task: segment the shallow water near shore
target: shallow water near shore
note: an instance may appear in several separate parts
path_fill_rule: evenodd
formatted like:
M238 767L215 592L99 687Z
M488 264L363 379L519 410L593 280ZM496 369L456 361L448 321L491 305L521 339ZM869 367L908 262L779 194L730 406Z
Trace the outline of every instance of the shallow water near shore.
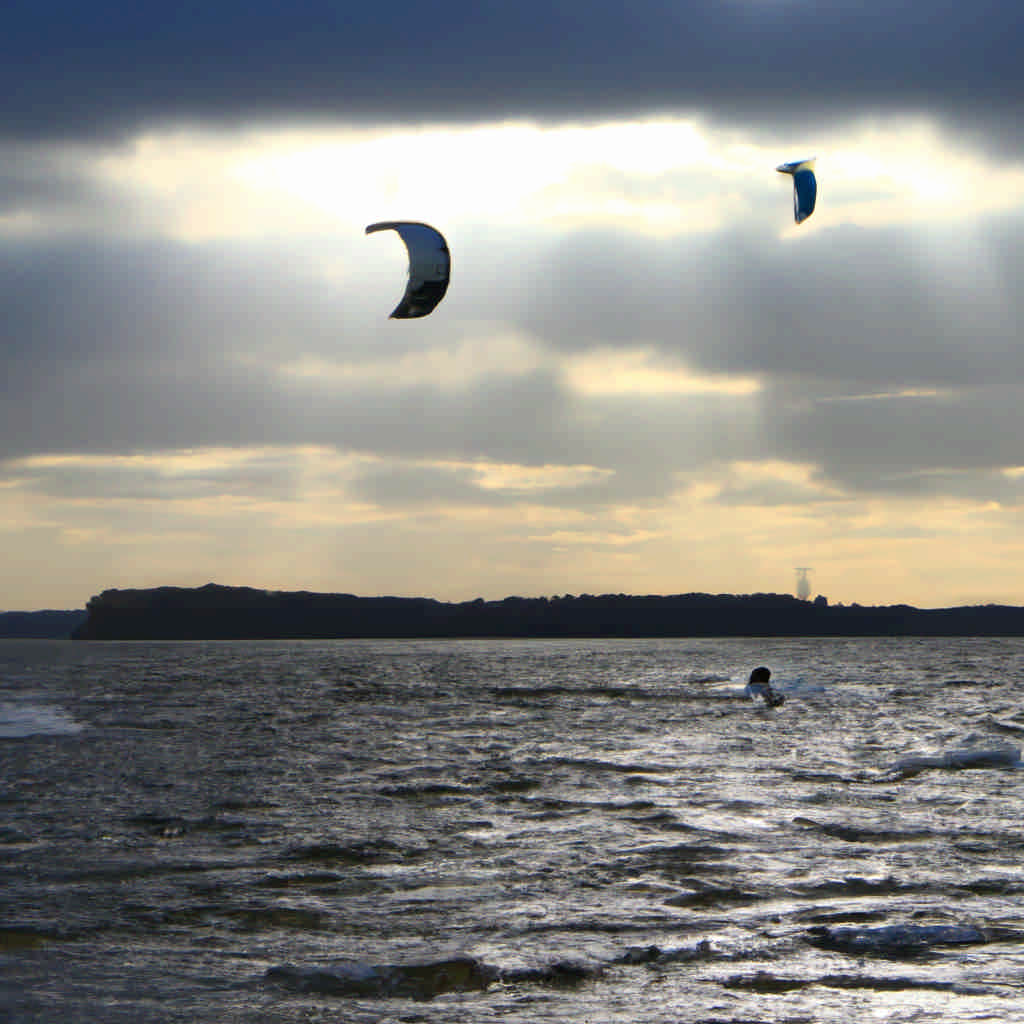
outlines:
M632 640L628 641L378 641L89 644L0 641L0 1016L11 1021L698 1022L1007 1021L1024 1014L1024 776L1013 753L1024 743L1024 640L1014 639ZM787 703L769 710L743 696L749 670L769 664Z

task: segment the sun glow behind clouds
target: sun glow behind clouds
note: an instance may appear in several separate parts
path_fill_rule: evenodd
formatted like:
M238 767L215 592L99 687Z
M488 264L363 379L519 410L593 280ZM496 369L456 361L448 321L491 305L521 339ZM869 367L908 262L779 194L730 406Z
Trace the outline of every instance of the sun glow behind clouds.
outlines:
M273 239L356 232L373 219L413 218L451 225L505 225L557 231L606 226L659 237L723 230L736 223L758 221L789 237L841 223L870 225L910 223L931 227L1017 207L1024 201L1024 166L994 162L977 149L964 147L923 118L890 118L847 125L812 141L754 139L698 119L666 118L589 124L496 123L473 126L267 128L217 132L183 129L141 135L117 148L10 146L0 149L0 160L15 167L13 200L0 214L0 238L82 231L115 235L159 234L189 242L223 239ZM816 216L796 230L788 217L787 186L774 171L776 163L795 154L817 156L820 190Z
M36 179L82 183L81 202L46 203L34 188L23 189L0 215L0 235L14 236L76 230L160 234L186 241L279 238L359 232L373 219L409 217L446 226L484 224L556 230L608 226L648 235L702 234L754 219L789 237L839 224L877 225L915 222L930 227L1020 206L1024 199L1024 166L995 163L978 150L962 146L922 118L882 119L844 126L813 144L754 139L693 119L661 118L612 123L549 125L526 123L360 129L348 127L266 128L217 133L186 129L142 135L115 149L36 147L29 154ZM773 167L795 154L817 156L820 191L816 215L798 230L792 226L784 183ZM24 146L0 152L18 166L27 162Z
M674 168L700 165L707 160L707 144L691 121L652 121L606 125L550 127L516 123L470 127L436 127L383 133L369 130L321 135L300 133L257 137L254 154L239 161L233 174L245 186L288 193L340 219L363 219L373 206L426 219L461 219L468 211L487 220L517 219L528 206L540 219L551 215L542 198L548 190L560 188L580 166L601 166L636 175L664 173Z
M130 145L92 159L79 156L82 173L138 199L148 225L161 224L168 234L190 240L347 231L383 217L410 217L440 224L505 223L567 230L575 226L613 225L648 234L707 232L750 217L792 233L775 164L797 152L790 143L749 139L695 120L665 119L582 125L493 124L471 127L266 129L221 135L182 131L141 136ZM950 221L1019 205L1024 199L1024 167L994 164L978 151L959 147L926 120L902 118L855 124L817 141L820 209L802 230L842 223L867 225L921 220ZM9 213L9 225L18 224L18 214Z
M915 222L927 227L952 222L968 221L982 214L1018 208L1024 200L1024 167L1018 164L997 163L975 148L963 148L939 131L935 124L923 118L892 118L865 122L825 140L818 154L819 206L814 219L816 226L843 223L872 226Z

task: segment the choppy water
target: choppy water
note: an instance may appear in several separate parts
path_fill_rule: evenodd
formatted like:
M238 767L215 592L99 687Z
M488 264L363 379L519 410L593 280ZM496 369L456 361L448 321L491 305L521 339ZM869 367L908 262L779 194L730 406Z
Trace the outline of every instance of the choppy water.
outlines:
M0 642L0 1018L11 1021L684 1022L1011 1021L1024 1017L1024 771L1001 765L956 771L957 760L906 761L959 749L996 752L1024 743L1024 640L816 640L800 641L328 642L86 645L28 641ZM742 687L751 666L770 665L789 700L774 712L745 700Z

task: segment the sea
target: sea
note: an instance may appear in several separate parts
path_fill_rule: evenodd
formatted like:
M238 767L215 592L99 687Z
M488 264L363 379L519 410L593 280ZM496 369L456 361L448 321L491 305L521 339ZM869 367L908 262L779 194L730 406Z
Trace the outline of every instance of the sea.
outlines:
M0 641L0 1020L7 1022L353 1022L357 1024L699 1022L1010 1022L1024 1019L1024 773L1024 639L681 639L107 643ZM752 668L764 664L787 699L778 709L748 699L743 686Z

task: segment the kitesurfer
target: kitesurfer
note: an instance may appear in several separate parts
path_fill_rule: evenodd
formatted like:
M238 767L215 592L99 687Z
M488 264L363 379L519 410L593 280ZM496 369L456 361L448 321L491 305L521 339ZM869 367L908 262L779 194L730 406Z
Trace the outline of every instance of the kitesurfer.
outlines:
M765 705L769 707L776 707L784 703L785 697L773 689L770 683L771 670L766 667L762 666L756 668L751 672L746 689L748 696L752 699L759 697L763 698Z

